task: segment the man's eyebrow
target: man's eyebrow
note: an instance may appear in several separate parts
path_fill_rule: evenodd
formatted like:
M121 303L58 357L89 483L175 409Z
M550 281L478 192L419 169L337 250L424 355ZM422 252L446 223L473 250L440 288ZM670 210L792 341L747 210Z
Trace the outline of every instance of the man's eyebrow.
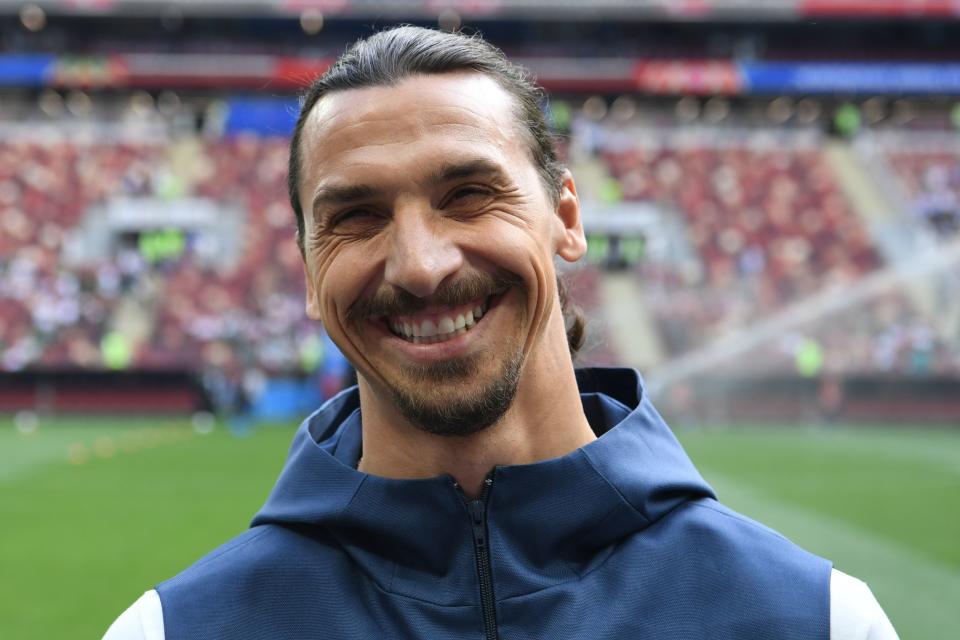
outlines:
M315 192L312 203L312 211L317 212L320 207L340 205L365 199L372 198L379 195L380 191L371 186L362 184L352 185L347 184L343 185L329 185L319 187Z
M501 178L505 177L505 173L499 164L484 158L475 158L447 164L442 167L427 178L427 184L435 185L460 179L472 177L486 177Z

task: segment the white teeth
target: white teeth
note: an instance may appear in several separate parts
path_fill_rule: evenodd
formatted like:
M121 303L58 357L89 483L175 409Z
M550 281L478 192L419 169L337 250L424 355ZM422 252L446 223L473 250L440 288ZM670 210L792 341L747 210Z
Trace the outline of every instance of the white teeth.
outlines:
M473 327L483 316L486 310L484 305L476 305L472 310L454 317L444 316L440 317L435 324L432 320L426 319L421 322L409 322L387 319L388 325L395 334L414 344L428 344L445 341L462 334Z
M455 322L451 318L447 317L442 317L439 321L437 327L437 333L441 335L451 333L456 329Z
M436 326L431 320L427 319L423 320L420 326L420 336L424 338L434 337L438 332Z

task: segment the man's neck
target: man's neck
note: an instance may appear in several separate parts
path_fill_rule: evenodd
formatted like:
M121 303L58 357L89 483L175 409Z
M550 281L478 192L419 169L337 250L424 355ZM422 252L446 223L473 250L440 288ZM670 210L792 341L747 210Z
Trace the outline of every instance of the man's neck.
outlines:
M390 400L375 392L361 380L360 390L363 419L363 455L359 470L370 474L399 479L425 478L445 474L453 476L468 496L478 496L484 479L494 466L527 464L562 456L594 440L595 436L584 415L573 369L568 360L565 366L544 368L544 363L527 362L533 370L525 368L512 406L497 423L471 436L457 437L429 434L399 417Z

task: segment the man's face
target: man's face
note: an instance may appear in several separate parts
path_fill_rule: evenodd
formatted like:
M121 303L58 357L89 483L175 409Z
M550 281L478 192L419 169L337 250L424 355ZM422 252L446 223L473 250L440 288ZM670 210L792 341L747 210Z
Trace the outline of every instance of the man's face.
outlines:
M531 158L528 139L516 121L513 99L494 81L475 72L411 77L392 87L375 87L336 92L320 100L308 117L301 142L302 176L299 195L303 209L308 315L322 321L327 332L378 395L389 394L398 410L414 425L435 433L466 435L493 424L509 408L531 350L544 348L542 337L552 315L558 313L553 256L578 259L584 244L572 181L567 180L559 208L548 195Z

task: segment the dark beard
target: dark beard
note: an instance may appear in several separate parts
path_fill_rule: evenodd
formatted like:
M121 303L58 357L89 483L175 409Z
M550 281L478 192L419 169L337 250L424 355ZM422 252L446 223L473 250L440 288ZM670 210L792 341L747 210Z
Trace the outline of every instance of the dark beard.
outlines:
M457 395L452 399L421 394L414 395L404 390L392 388L394 399L403 416L416 427L428 433L445 436L468 436L479 432L498 422L511 406L519 384L522 356L519 352L506 361L499 375L485 388ZM471 358L454 360L430 365L411 367L407 378L424 383L425 388L435 383L448 385L452 382L462 384L465 390L471 389L475 382L472 378L482 354Z
M481 364L493 355L482 353L470 357L429 364L410 364L403 367L403 378L419 385L415 393L397 386L390 386L393 398L401 413L410 423L428 433L447 436L468 436L494 425L511 406L518 387L523 358L522 353L518 352L507 359L498 375L484 388L477 389L475 375ZM434 304L456 307L470 301L502 294L511 288L526 292L523 281L518 275L499 269L493 273L471 272L443 285L428 298L419 298L400 288L383 287L372 295L358 299L347 311L347 321L356 323L392 315L407 315L419 312ZM437 387L447 389L456 388L457 392L449 396L432 392Z

